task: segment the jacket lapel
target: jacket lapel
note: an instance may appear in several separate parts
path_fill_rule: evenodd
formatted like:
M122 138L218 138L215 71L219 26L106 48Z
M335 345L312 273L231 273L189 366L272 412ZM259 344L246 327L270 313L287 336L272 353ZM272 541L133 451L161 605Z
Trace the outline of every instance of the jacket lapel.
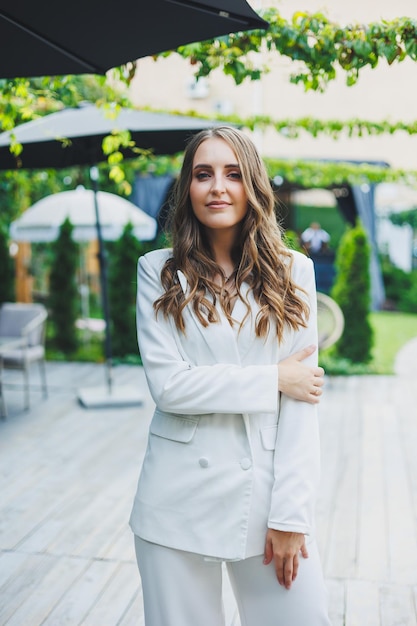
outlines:
M250 308L250 313L243 325L239 330L237 336L238 340L239 352L243 360L255 341L257 341L255 330L255 322L259 310L259 306L254 297L249 285L243 283L242 288L242 296L248 300ZM244 318L247 312L246 304L240 299L238 299L233 312L233 316L239 325Z
M227 363L241 364L241 360L238 348L235 332L228 322L224 323L212 323L205 327L199 321L193 309L192 304L187 306L188 317L192 322L194 327L203 339L216 362ZM186 296L188 293L188 284L185 276L179 269L177 272L181 286Z

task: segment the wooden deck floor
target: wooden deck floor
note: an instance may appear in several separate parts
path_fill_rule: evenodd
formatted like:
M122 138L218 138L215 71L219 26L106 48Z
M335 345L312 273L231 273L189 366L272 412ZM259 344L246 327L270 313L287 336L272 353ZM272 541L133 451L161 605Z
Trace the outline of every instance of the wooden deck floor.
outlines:
M0 626L139 626L143 623L139 578L133 552L132 538L127 522L143 455L152 406L141 367L115 367L116 384L137 384L144 393L144 405L120 409L84 409L76 402L77 388L104 384L104 367L88 364L48 364L49 400L43 400L39 391L32 391L30 412L22 412L22 390L13 384L20 381L20 372L6 372L6 396L9 409L9 419L0 423ZM320 410L322 445L322 486L317 509L318 536L329 591L331 619L334 626L417 626L417 378L406 374L393 377L357 377L328 379ZM230 592L226 581L225 594L228 626L238 625Z

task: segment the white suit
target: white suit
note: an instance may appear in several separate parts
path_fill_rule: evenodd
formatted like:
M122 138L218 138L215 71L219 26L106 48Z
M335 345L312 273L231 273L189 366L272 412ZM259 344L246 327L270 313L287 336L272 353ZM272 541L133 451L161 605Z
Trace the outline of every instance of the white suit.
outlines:
M130 521L134 534L148 542L227 561L234 561L263 554L267 527L313 535L314 498L319 478L319 438L316 406L279 396L277 362L317 341L315 285L312 261L295 251L292 273L294 282L304 288L311 297L308 327L296 331L286 328L280 345L273 326L265 339L256 337L254 328L258 307L248 286L243 285L242 292L249 299L251 314L239 332L239 324L246 312L246 306L238 298L232 316L238 323L232 328L220 309L221 322L202 326L189 304L184 311L186 334L180 333L171 317L166 318L159 312L157 320L152 304L163 292L160 280L161 269L170 254L170 250L158 250L141 257L138 266L138 340L149 387L156 406L150 428L149 439ZM181 271L178 277L185 294L188 284ZM316 364L316 353L305 362Z

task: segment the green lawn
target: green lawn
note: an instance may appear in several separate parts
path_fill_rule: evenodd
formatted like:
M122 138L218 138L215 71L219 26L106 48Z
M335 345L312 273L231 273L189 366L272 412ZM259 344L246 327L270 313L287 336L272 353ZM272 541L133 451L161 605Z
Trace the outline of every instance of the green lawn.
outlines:
M392 374L393 370L395 357L397 353L404 344L411 339L417 336L417 315L413 314L394 312L381 311L372 313L370 321L374 331L374 339L373 358L370 364L377 374Z
M374 343L371 360L368 364L352 363L346 359L336 358L333 347L320 352L319 361L328 375L393 374L395 358L398 352L408 341L417 336L417 314L390 312L371 312L370 320L374 333Z

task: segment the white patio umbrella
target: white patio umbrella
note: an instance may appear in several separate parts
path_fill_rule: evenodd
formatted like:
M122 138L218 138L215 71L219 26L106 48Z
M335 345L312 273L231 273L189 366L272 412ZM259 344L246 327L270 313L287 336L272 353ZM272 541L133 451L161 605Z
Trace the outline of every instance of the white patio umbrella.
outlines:
M84 242L97 239L94 191L80 186L76 189L46 196L27 209L10 227L11 238L17 241L36 242L50 242L57 239L61 225L67 217L74 227L73 239L78 242ZM100 207L100 213L101 233L104 240L111 241L117 240L121 235L126 224L131 223L135 237L139 240L145 241L155 239L157 227L157 221L129 201L115 194L102 191L97 191L97 200Z
M121 235L125 226L130 222L133 227L133 234L141 241L152 240L157 234L157 221L129 201L115 194L102 191L88 190L81 186L74 190L62 192L45 197L34 204L24 212L20 218L10 225L10 235L15 241L38 242L50 242L57 239L61 225L68 217L74 227L73 234L74 240L81 243L98 239L97 218L97 210L100 205L100 240L116 241ZM79 400L86 406L122 406L142 402L142 397L136 389L124 387L114 391L112 387L111 359L107 359L106 364L107 386L104 393L102 389L79 389ZM105 308L105 318L106 352L110 355L109 311ZM88 311L88 285L81 285L82 308L84 312Z
M102 191L95 192L80 186L73 190L67 191L46 196L31 206L16 220L10 225L10 232L11 238L18 242L28 242L32 243L51 242L57 239L61 225L67 217L74 227L73 234L73 239L79 243L92 241L97 239L96 207L96 200L100 207L100 227L102 240L113 241L119 239L125 226L129 223L133 226L133 234L139 241L147 241L155 238L157 230L157 222L133 203L115 194ZM88 284L80 284L80 290L82 302L83 317L88 318ZM123 403L130 403L133 394L128 395L124 389ZM108 315L104 321L104 328L107 334L109 321ZM87 319L84 324L89 325Z

